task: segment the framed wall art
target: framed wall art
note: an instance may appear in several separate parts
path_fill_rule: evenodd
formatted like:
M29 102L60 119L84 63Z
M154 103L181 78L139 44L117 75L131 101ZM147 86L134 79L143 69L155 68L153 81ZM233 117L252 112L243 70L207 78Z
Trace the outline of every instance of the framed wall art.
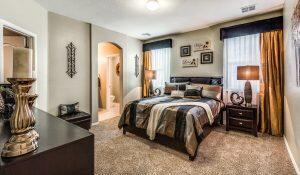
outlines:
M180 47L180 56L183 57L191 56L191 45L186 45L188 46L184 46Z
M201 53L201 64L212 64L213 62L213 52L205 52Z
M192 67L197 67L198 66L198 62L196 58L184 58L182 61L182 66L183 68Z
M194 52L202 51L207 50L211 50L211 42L210 41L206 41L203 43L204 42L195 43L194 46Z

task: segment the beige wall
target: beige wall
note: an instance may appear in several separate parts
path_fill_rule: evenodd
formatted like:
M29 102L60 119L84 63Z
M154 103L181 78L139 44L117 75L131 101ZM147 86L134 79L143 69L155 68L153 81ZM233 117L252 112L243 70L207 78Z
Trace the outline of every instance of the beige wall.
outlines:
M49 112L54 115L57 115L58 109L59 104L68 104L72 103L79 102L80 110L90 113L90 25L86 23L56 14L49 12L49 82ZM67 70L67 51L66 46L72 41L76 48L76 70L77 72L72 79L66 72Z
M124 99L120 102L121 106L121 110L124 104L131 100L137 99L141 97L141 76L135 77L134 73L135 61L134 57L137 55L142 59L142 43L140 40L127 36L123 34L106 29L98 26L92 25L92 68L91 66L92 72L92 88L91 86L92 92L92 112L93 122L98 122L98 76L97 78L98 71L98 44L105 42L111 42L116 44L121 47L123 51L122 56L120 61L121 65L121 69L122 73L121 72L120 78L124 80L120 87L121 87L120 96Z
M110 62L112 68L113 66L113 70L110 70L110 73L108 73L108 65L109 67L108 60L112 58L107 58L108 56L117 55L120 57L121 53L121 49L110 43L100 43L98 46L98 73L100 74L101 84L100 96L99 103L99 107L102 108L107 108L107 98L109 98L107 92L108 82L108 78L107 80L108 75L111 75L110 79L114 82L111 87L114 95L115 95L118 101L120 100L120 84L119 77L113 75L115 75L115 68L114 70L116 63L117 63L115 59L112 59Z
M284 103L285 107L284 124L284 133L290 149L296 163L298 167L298 173L300 174L299 170L300 166L300 110L299 106L300 102L300 87L296 87L296 71L295 52L291 32L291 19L297 0L286 0L284 8L284 33L285 43L284 41L285 47L285 94Z
M47 112L48 106L48 55L47 57L48 51L48 14L46 10L33 0L19 1L21 0L1 0L0 7L0 33L2 33L2 25L8 25L7 24L17 27L17 30L21 30L24 32L35 36L36 47L36 52L37 64L37 83L37 93L39 96L37 100L36 107L37 107ZM0 56L2 57L3 53L3 49L2 45L3 41L2 34L0 37Z
M116 71L116 67L119 62L120 62L119 59L120 61L120 56L118 56L110 58L112 59L110 63L110 75L111 79L110 77L111 91L111 95L115 96L115 98L114 102L116 103L120 103L120 76L117 75Z
M171 76L223 76L223 43L220 39L220 28L241 24L269 18L280 16L282 16L282 11L277 11L270 13L251 17L243 19L216 25L211 27L190 32L174 35L167 36L146 41L147 42L168 38L173 38L173 46L171 54ZM212 49L214 56L213 60L213 64L200 64L200 52L193 52L193 46L195 43L208 41L206 40L211 41L212 45ZM183 57L180 57L180 47L186 45L192 45L192 54L190 58L198 58L198 67L192 68L182 68L181 62ZM189 58L188 56L184 58Z

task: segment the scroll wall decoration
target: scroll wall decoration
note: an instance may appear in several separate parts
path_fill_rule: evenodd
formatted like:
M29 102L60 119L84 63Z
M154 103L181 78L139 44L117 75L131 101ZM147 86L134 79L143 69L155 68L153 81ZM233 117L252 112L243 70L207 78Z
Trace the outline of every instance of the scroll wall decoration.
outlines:
M140 59L137 54L135 57L135 76L138 77L140 72Z
M295 9L294 12L292 19L292 34L294 42L295 49L296 65L296 78L297 86L300 87L300 1L298 1L298 4L297 4Z
M67 45L66 49L67 47L67 59L68 63L67 67L68 67L66 72L72 79L73 77L76 73L77 73L75 67L75 63L76 49L75 45L71 42Z

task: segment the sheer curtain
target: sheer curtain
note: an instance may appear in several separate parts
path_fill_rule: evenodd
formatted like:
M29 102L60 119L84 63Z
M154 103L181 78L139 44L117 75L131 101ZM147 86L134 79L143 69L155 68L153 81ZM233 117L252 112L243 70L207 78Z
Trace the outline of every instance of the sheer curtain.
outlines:
M152 70L156 70L157 72L156 79L152 81L153 85L153 89L165 87L165 82L169 82L170 76L170 64L171 52L171 48L162 48L164 49L159 49L151 50L152 58Z
M224 64L224 84L225 90L244 91L245 80L237 80L237 66L254 65L260 65L260 34L255 34L253 35L248 35L239 37L224 39L224 47L223 52ZM255 93L259 92L259 81L251 81L252 89Z
M239 92L243 92L245 83L246 80L237 80L237 66L254 65L260 65L260 34L255 34L253 35L248 35L244 36L225 39L224 40L223 57L224 61L223 65L224 75L224 89L228 93L224 93L224 95L229 94L233 91ZM259 81L250 81L252 86L253 93L256 94L259 92ZM253 101L255 104L255 94ZM225 97L225 99L227 98L229 97Z

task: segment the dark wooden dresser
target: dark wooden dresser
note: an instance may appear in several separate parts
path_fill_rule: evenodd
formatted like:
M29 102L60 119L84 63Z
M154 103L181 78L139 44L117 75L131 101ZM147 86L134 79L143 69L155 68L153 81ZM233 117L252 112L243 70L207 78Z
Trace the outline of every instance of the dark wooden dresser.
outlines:
M0 175L90 175L94 174L94 135L86 130L81 128L66 121L51 115L38 109L33 109L36 117L36 130L40 135L40 139L37 141L39 146L37 150L28 154L14 158L4 158L0 157ZM10 137L9 122L4 122L0 119L0 150L2 150L4 144L8 139Z
M233 129L234 130L239 130L251 133L252 134L257 137L258 124L259 108L257 105L253 105L250 107L242 106L244 105L239 106L231 104L227 104L226 117L226 130L228 131Z

